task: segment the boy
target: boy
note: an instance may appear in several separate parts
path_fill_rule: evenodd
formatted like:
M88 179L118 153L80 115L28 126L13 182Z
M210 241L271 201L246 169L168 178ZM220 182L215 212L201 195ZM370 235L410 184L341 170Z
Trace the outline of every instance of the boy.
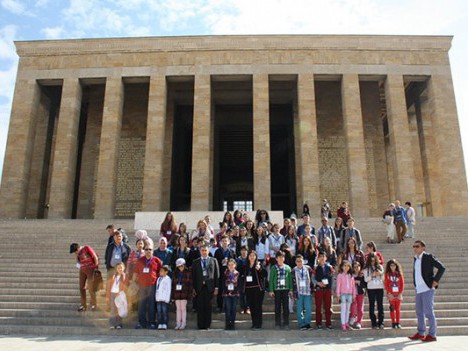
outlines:
M168 275L169 271L169 266L165 265L161 267L159 273L159 277L157 280L155 297L157 306L158 324L158 330L166 330L168 323L168 308L171 297L171 292L172 284L171 279Z
M312 281L312 276L313 272L311 267L304 265L304 260L302 255L296 255L296 266L293 270L293 274L292 275L294 292L296 300L296 310L298 325L301 330L306 330L310 329L311 316L312 312L311 305Z
M322 329L322 304L324 304L325 308L326 326L328 330L332 330L331 319L332 312L331 308L332 302L332 294L331 287L334 271L332 266L326 262L327 254L321 251L318 255L318 264L313 272L312 281L316 288L315 300L316 306L316 329Z
M278 329L283 328L289 330L289 308L288 304L289 300L289 296L292 296L293 292L291 269L288 265L284 264L285 256L282 251L276 251L276 265L271 267L270 276L270 281L269 290L270 296L274 298L275 302L275 328ZM283 315L283 320L281 324L281 310Z
M244 280L241 279L239 283L239 293L240 313L242 314L247 313L245 314L250 314L250 311L246 298L244 286L245 284ZM245 269L248 259L247 260L248 250L246 246L242 246L240 249L240 255L236 260L237 265L237 269L240 273L241 272L245 271Z

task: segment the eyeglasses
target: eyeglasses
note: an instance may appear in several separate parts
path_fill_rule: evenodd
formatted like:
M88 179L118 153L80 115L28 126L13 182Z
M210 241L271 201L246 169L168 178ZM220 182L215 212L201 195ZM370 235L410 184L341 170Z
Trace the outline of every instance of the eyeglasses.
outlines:
M143 250L147 251L152 251L152 249L150 248L147 248Z
M422 246L418 245L413 245L413 248L419 248Z

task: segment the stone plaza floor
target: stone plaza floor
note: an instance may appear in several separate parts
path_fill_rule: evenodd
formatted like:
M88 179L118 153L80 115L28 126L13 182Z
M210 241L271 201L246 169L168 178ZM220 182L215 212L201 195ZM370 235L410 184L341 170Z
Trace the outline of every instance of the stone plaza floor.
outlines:
M435 350L439 351L446 350L468 350L468 336L452 336L440 337L437 342L425 343L410 340L406 338L386 338L378 339L354 336L347 338L334 339L330 338L313 338L292 340L278 339L267 340L263 339L244 339L240 338L226 339L189 338L185 339L169 339L133 338L129 340L106 337L101 338L91 337L54 337L0 336L0 349L9 351L24 350L33 351L37 350L58 351L64 350L69 351L84 350L89 351L100 350L119 351L123 350L136 351L150 350L165 351L216 351L235 348L236 350L243 349L251 351L284 351L287 347L287 351L318 350L322 351L395 350Z

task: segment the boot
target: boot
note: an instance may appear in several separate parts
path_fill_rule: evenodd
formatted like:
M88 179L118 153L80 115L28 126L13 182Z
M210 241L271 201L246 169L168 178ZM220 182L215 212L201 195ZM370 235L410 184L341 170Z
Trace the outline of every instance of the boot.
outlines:
M231 329L229 330L235 330L235 322L233 321L229 322L231 323Z

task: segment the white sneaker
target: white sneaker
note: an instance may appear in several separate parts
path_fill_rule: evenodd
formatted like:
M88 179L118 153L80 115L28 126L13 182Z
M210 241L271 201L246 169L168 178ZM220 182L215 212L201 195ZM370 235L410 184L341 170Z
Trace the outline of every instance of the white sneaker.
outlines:
M350 326L354 325L355 321L356 323L356 318L352 317L349 319L349 325L352 325Z
M159 324L157 329L160 330L162 330L163 326L162 324Z
M177 330L181 329L180 328L179 324L178 326L177 324L174 329Z
M361 329L361 324L360 323L356 323L355 328L357 329Z
M164 323L162 329L165 330L167 330L167 325L165 324Z

